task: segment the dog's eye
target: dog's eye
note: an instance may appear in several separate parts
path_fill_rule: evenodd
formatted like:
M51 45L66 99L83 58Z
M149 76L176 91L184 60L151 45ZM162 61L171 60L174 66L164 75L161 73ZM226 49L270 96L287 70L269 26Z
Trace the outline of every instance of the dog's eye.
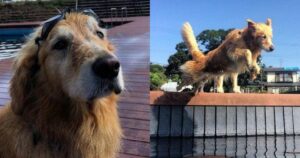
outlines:
M98 36L99 37L102 39L104 38L104 36L103 32L99 31L96 32L96 33Z
M58 41L54 44L53 49L62 50L62 49L66 49L68 46L68 41L64 39L62 39Z
M265 35L263 35L262 38L265 39L268 37Z

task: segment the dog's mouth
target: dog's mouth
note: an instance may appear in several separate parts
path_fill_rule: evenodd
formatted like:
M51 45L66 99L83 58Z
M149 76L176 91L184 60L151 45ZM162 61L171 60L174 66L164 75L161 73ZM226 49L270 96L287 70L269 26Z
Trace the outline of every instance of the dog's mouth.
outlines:
M91 101L97 99L103 98L109 96L113 94L119 95L123 90L124 89L124 85L123 76L121 68L117 76L113 78L106 77L100 76L95 74L90 67L90 65L86 65L88 66L82 68L79 79L77 80L79 84L75 84L78 90L78 92L74 91L75 88L71 88L71 93L75 94L74 96L78 96L77 94L79 94L79 99L80 98L87 101Z
M114 81L113 83L112 81L112 85L111 83L109 87L111 87L109 89L116 94L120 94L122 90L122 89L118 82Z
M274 51L274 46L269 46L271 47L262 47L262 49L269 53L273 51Z
M122 91L122 89L120 85L118 84L113 87L113 91L117 94L120 94Z
M273 50L269 48L265 48L264 50L268 53L271 53Z
M88 100L90 101L107 96L111 94L111 93L120 94L122 92L122 88L120 84L119 84L117 80L113 80L115 81L102 81L99 85L94 88L90 90L90 95L89 93Z

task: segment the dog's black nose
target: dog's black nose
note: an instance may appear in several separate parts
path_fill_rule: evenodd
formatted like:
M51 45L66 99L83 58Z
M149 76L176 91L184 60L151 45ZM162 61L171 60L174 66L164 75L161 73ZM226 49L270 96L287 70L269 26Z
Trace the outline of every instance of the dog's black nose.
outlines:
M110 56L104 56L106 57L101 57L97 59L96 60L92 65L92 69L94 73L98 76L102 78L112 79L116 77L117 76L119 72L120 64L118 60L114 57Z
M274 50L275 49L273 45L269 48L269 50L270 52Z

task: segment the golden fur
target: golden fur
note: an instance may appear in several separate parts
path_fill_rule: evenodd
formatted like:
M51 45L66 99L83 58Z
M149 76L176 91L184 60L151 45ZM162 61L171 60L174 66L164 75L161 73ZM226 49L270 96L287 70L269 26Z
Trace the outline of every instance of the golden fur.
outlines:
M15 71L11 81L10 91L12 102L0 111L0 158L64 158L68 157L77 158L93 158L98 157L103 158L116 157L120 148L122 133L119 121L116 102L119 96L112 92L92 100L87 101L80 92L85 90L85 84L76 87L79 75L84 69L83 67L93 61L95 58L104 54L109 54L113 55L114 50L112 45L107 38L101 39L95 34L94 30L101 29L92 17L78 13L70 13L66 15L66 19L61 21L53 28L48 37L41 45L39 50L34 40L41 34L41 28L38 28L23 47L14 64ZM72 43L70 47L64 52L57 51L50 48L54 38L63 34L71 39ZM40 67L37 73L33 71L37 57Z
M189 23L184 23L182 30L182 36L187 46L190 53L193 57L193 60L188 61L179 68L183 73L183 82L179 85L177 89L181 89L183 85L196 84L195 93L199 92L198 91L199 87L203 87L206 81L214 78L216 82L217 86L217 92L223 93L223 83L224 75L230 75L232 80L233 92L239 93L240 91L237 81L238 73L242 72L248 69L253 69L252 74L252 78L253 80L260 71L260 69L257 63L257 59L260 54L262 49L269 51L273 51L272 36L272 32L271 21L269 18L265 24L261 23L256 23L248 19L248 26L244 29L239 30L237 29L232 31L228 34L223 42L215 49L211 51L205 56L199 49L192 28Z

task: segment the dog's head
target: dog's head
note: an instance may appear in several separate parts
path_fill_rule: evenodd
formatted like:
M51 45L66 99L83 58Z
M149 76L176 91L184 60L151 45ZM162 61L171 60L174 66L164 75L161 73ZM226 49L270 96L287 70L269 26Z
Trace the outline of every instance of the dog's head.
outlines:
M114 52L114 47L110 42L107 37L106 31L100 27L95 17L78 12L64 13L63 17L56 18L56 22L50 21L36 31L22 49L14 65L16 70L11 82L11 89L12 103L16 112L20 112L20 107L22 103L30 93L32 89L37 88L34 82L41 81L48 85L50 90L59 90L73 100L85 101L88 102L98 98L102 98L114 93L119 94L124 87L122 73L120 64Z
M254 41L256 45L262 49L268 52L270 52L274 50L274 46L272 42L272 36L273 38L272 31L272 23L271 19L267 19L266 23L256 23L253 21L249 19L247 20L248 24L248 29L251 33L255 41Z

